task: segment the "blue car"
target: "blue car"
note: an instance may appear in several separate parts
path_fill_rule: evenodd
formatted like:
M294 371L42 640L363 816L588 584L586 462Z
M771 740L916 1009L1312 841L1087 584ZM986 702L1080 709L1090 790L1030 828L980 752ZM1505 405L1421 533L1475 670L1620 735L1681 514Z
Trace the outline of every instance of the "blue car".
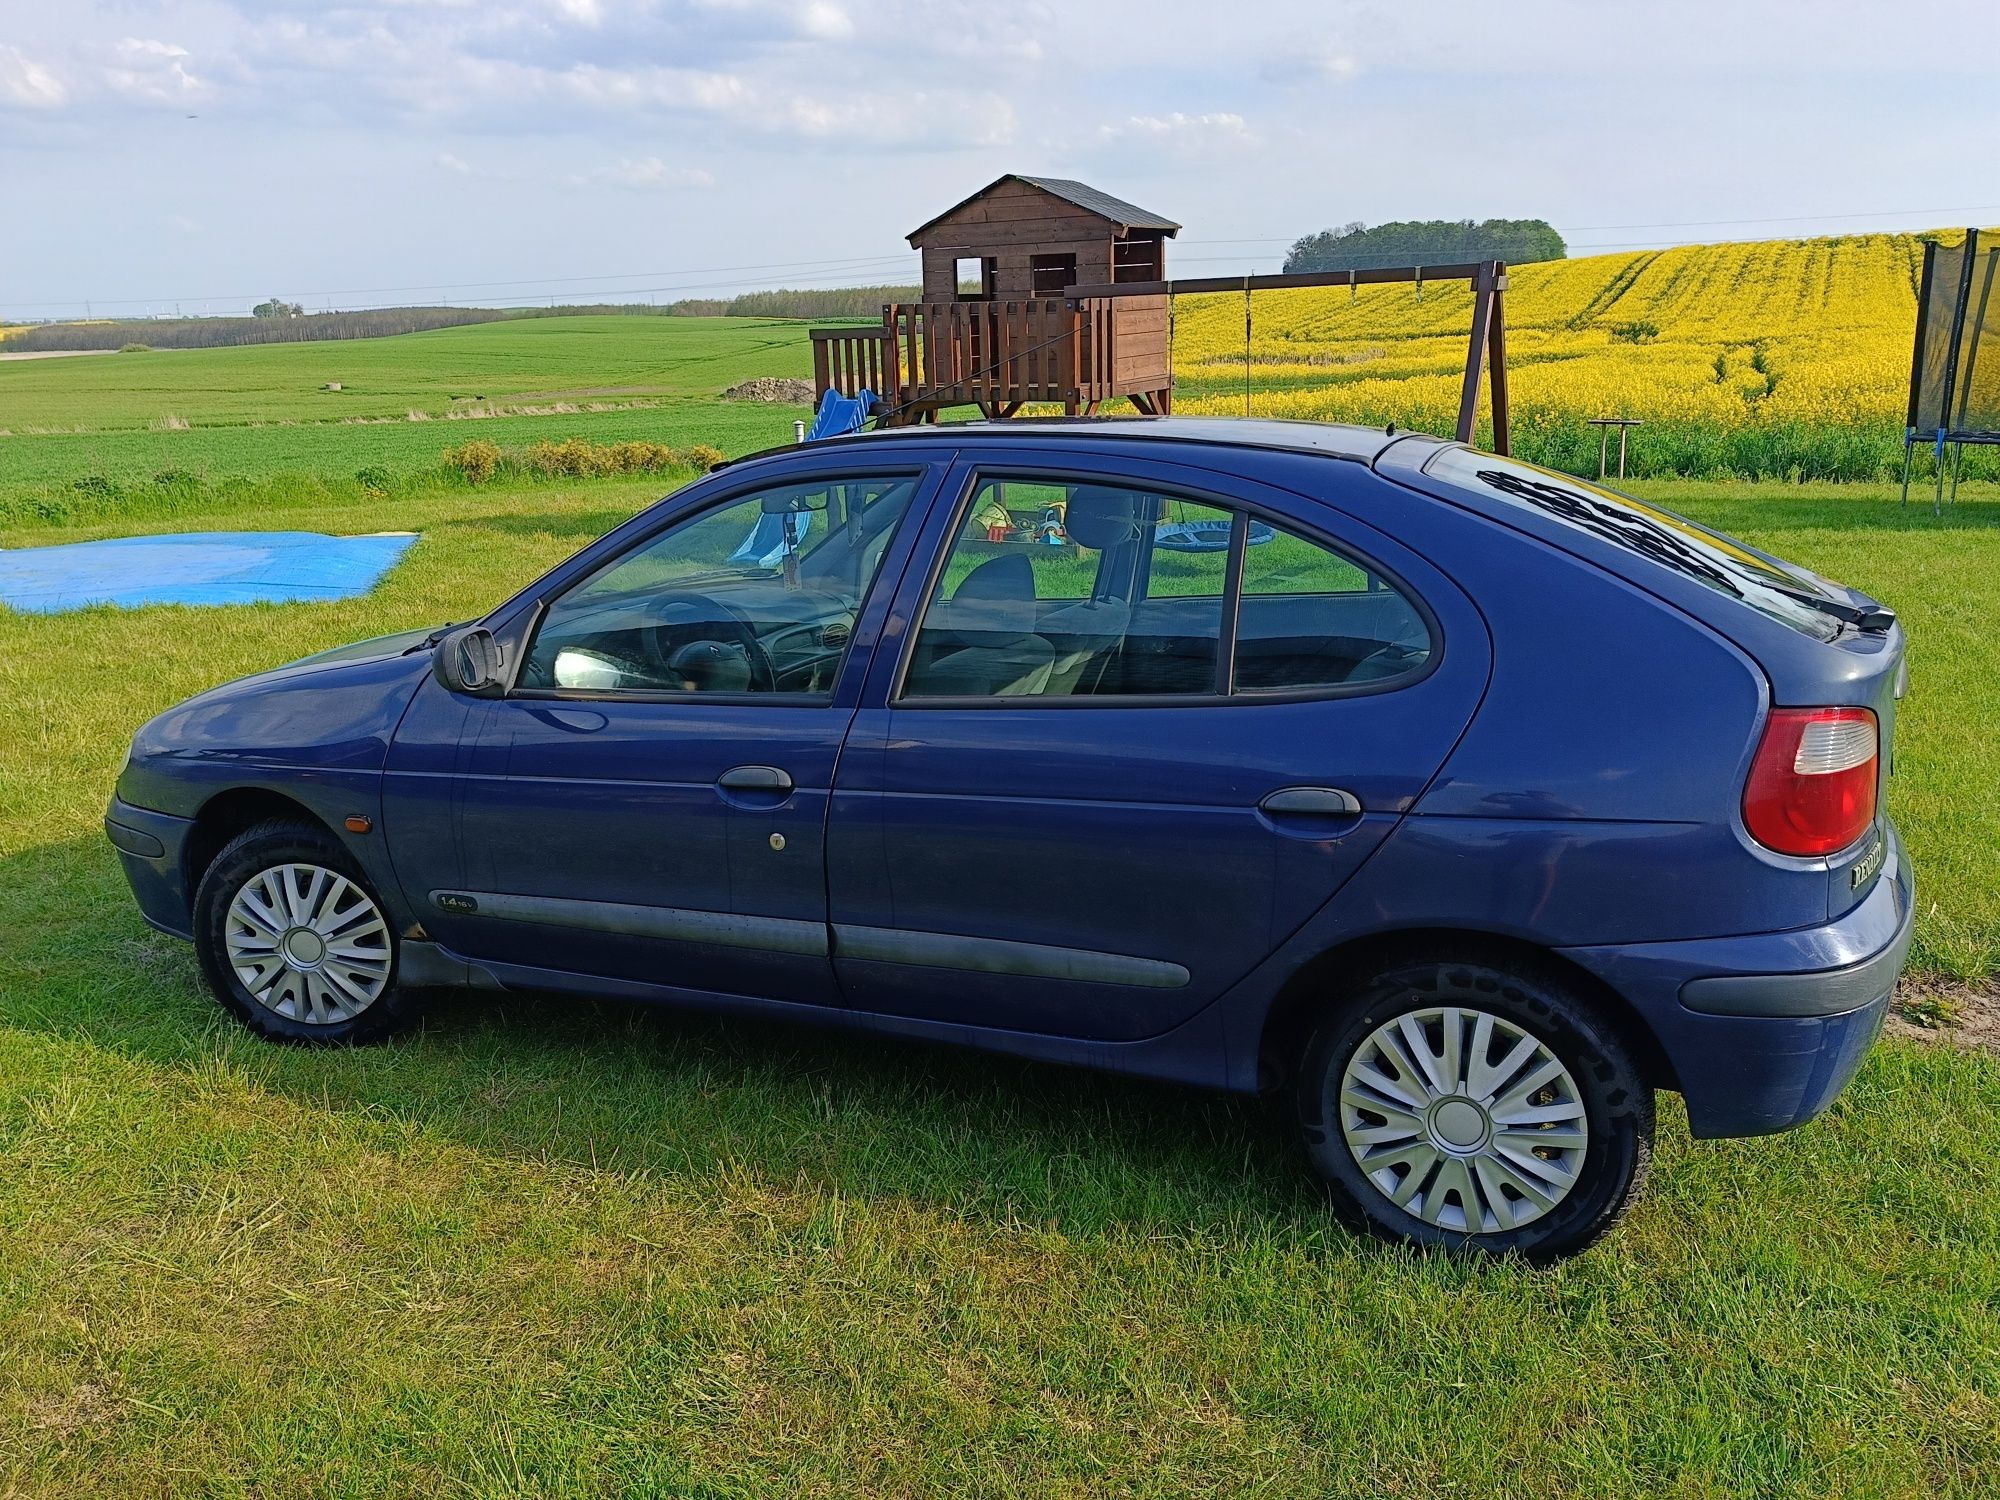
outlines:
M1697 1138L1779 1132L1825 1110L1875 1039L1912 934L1912 875L1884 805L1905 635L1878 602L1660 509L1530 465L1422 436L1309 424L1164 418L910 428L782 450L731 464L630 520L471 625L360 643L211 690L139 730L106 822L146 921L192 941L217 999L262 1036L294 1042L370 1042L409 1024L433 986L569 992L785 1016L1289 1099L1306 1155L1348 1220L1388 1238L1552 1259L1605 1234L1645 1178L1657 1089L1680 1092Z

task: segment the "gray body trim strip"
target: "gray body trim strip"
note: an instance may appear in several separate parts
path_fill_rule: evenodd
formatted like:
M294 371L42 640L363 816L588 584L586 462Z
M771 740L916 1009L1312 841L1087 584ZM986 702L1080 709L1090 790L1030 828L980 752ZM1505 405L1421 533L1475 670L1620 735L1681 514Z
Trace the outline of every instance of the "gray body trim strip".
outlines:
M834 928L836 953L843 958L1007 975L1158 988L1180 988L1190 981L1189 971L1181 965L1160 960L1006 940L928 932L838 924Z
M1914 903L1905 907L1903 922L1895 938L1874 956L1843 968L1788 974L1714 976L1690 980L1681 987L1680 1002L1690 1010L1713 1015L1792 1018L1838 1015L1879 1002L1893 990L1913 938Z
M430 894L433 904L452 911L440 898L451 897L476 903L469 914L614 934L822 957L830 952L826 925L821 922L654 906L499 893L435 891Z
M450 912L615 934L822 957L835 951L843 958L1007 975L1153 988L1181 988L1190 982L1189 970L1176 963L1146 958L983 937L849 925L832 927L819 922L511 893L432 891L432 904Z

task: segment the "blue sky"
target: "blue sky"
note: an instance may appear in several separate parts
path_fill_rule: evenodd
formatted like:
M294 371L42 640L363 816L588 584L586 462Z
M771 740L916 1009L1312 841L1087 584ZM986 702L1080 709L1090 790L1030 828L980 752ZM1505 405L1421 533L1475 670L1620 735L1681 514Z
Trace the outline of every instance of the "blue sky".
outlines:
M1704 0L1396 4L1357 0L1060 5L961 0L0 0L0 317L238 311L274 292L319 307L430 301L669 300L754 287L914 279L903 233L1003 171L1077 176L1185 224L1169 265L1188 276L1275 269L1292 237L1356 219L1546 216L1582 255L1601 248L2000 220L2000 7L1991 0L1711 4Z

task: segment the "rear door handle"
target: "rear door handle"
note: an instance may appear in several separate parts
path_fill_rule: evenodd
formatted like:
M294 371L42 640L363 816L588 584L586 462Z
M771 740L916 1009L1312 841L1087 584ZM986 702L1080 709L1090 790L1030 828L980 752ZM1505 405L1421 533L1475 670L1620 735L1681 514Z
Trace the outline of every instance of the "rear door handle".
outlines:
M1362 810L1359 800L1351 793L1340 789L1320 787L1289 787L1272 792L1259 802L1259 809L1272 817L1305 817L1338 818L1358 816Z
M794 788L794 782L788 773L780 768L763 765L746 765L728 769L718 778L717 786L726 791L789 794Z

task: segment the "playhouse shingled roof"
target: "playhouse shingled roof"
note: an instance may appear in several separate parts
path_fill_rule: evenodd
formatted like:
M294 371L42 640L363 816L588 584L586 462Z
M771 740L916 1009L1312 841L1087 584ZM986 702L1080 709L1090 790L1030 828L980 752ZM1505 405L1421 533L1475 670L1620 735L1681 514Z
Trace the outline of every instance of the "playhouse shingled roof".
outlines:
M1076 180L1009 173L1002 176L910 232L907 237L912 243L927 230L1005 182L1019 180L1116 224L1123 233L1136 229L1159 231L1170 237L1176 235L1181 225Z

